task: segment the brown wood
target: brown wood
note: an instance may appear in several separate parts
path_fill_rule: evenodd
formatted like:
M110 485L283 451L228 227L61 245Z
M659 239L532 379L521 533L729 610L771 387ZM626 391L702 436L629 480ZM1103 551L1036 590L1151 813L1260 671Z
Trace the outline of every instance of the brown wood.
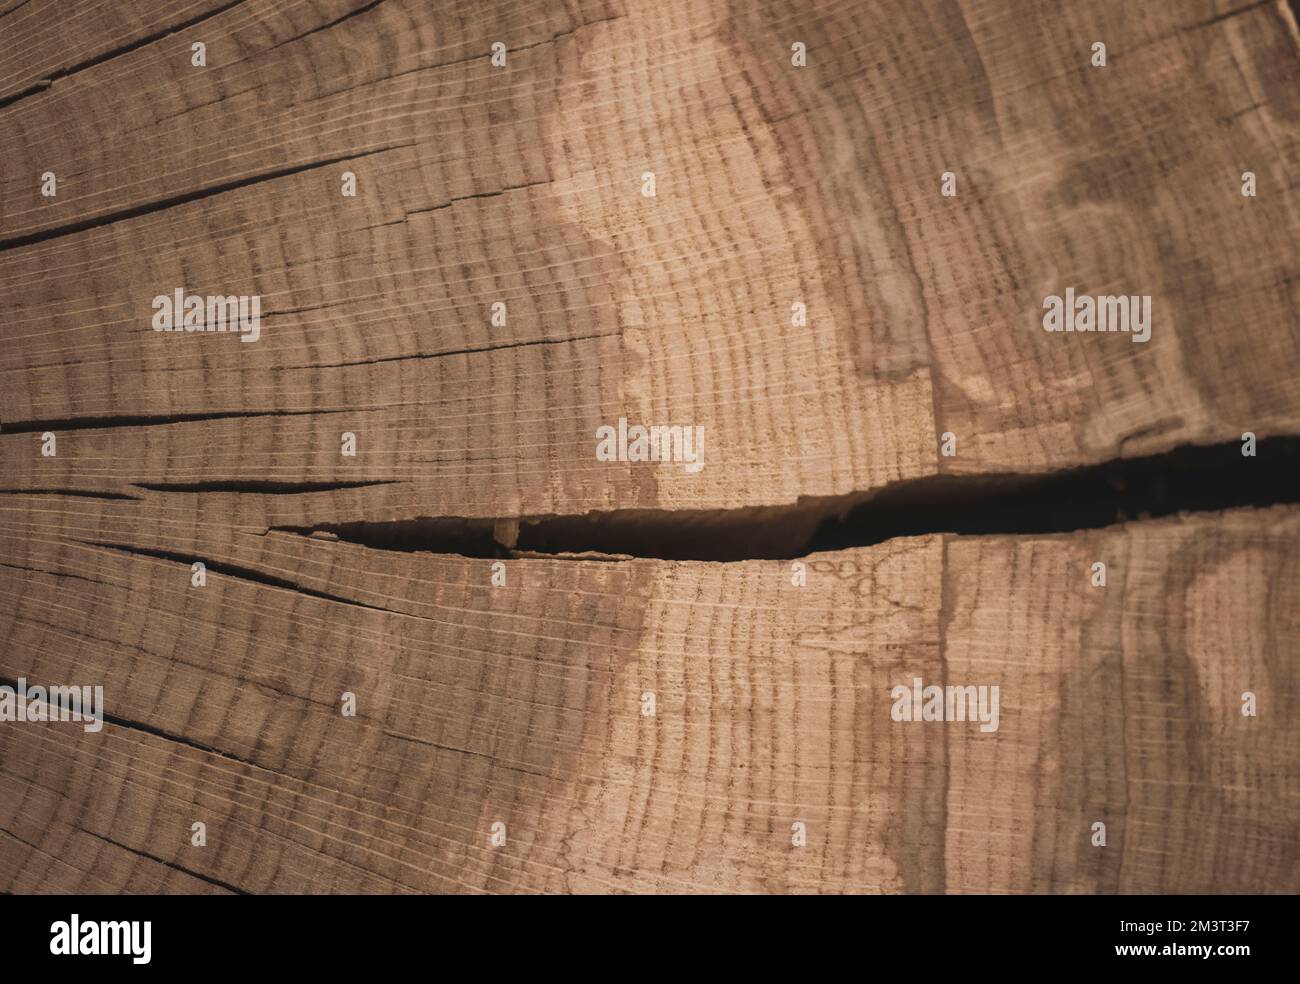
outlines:
M288 534L231 535L221 523L187 524L194 550L216 565L294 579L300 591L221 573L193 591L187 564L81 541L131 542L140 552L172 540L170 518L141 517L136 504L71 502L50 497L5 539L5 677L103 681L113 722L96 736L74 724L9 726L3 748L0 883L13 890L196 890L198 877L249 891L1252 891L1296 889L1296 637L1297 510L1134 523L1109 530L1053 537L915 538L810 558L806 587L791 587L787 562L722 564L562 559L511 560L508 588L488 588L490 560L389 552ZM913 679L1001 686L999 731L984 735L975 724L892 721L890 689ZM1087 572L1095 559L1108 561L1109 585L1092 589ZM358 693L358 717L340 716L339 694ZM193 821L208 823L208 847L189 846ZM507 823L507 846L489 847L490 823ZM1090 847L1091 824L1107 823L1108 847ZM1241 716L1243 690L1258 695L1259 717ZM792 822L807 824L808 847L791 847ZM643 692L657 694L656 716L640 714Z
M418 0L65 5L32 0L0 7L0 682L102 683L111 720L96 734L74 725L0 722L0 889L9 891L486 892L1293 892L1298 889L1297 506L1217 512L1052 534L916 535L835 551L800 550L816 521L874 494L938 476L1036 475L1203 445L1300 435L1297 284L1300 34L1288 3L981 0L458 4ZM784 536L781 558L724 563L513 552L519 520L595 513L642 522L646 539ZM1152 340L1043 332L1043 298L1065 290L1153 296ZM261 339L153 332L151 299L174 290L262 297ZM705 468L596 461L594 430L618 420L706 427ZM1002 688L1001 727L893 721L890 690L915 678ZM494 530L508 584L492 586L492 560L437 548L449 530ZM1229 480L1252 483L1265 461L1242 457ZM366 546L321 531L369 523ZM791 585L793 555L807 563L807 585ZM192 822L207 823L208 846L190 846ZM191 586L191 562L209 565L207 586ZM1093 42L1107 43L1107 67L1088 63ZM190 65L192 42L207 44L207 67Z

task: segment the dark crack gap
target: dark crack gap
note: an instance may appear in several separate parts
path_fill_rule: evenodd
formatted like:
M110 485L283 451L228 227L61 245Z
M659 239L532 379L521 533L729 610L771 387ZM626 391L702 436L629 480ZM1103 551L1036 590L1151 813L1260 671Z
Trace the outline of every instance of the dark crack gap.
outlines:
M71 430L88 430L121 427L157 426L198 421L208 421L258 417L280 417L323 414L352 413L355 409L311 409L304 410L231 411L164 414L125 414L101 416L84 416L8 422L3 425L2 434L57 432Z
M291 579L277 576L250 567L211 560L207 557L173 551L134 546L126 544L92 540L79 540L84 544L129 555L150 557L179 563L188 567L199 560L204 563L207 573L236 578L260 585L291 591L297 594L365 610L427 621L434 621L423 616L370 604L343 596L307 587Z
M18 565L0 561L0 568L4 568L32 573L40 573L54 577L79 580L96 585L105 585L114 586L110 583L98 579L86 577L82 575L51 570L43 568Z
M511 191L520 190L547 185L550 181L539 181L504 187L500 190L471 194L452 198L442 204L411 210L406 213L406 217L447 209L461 202L478 199L488 199L500 197Z
M163 198L47 229L0 240L0 252L46 242L88 230L139 217L208 198L252 185L393 150L411 147L413 144L398 144L285 167L242 178L229 180L212 186Z
M218 8L198 15L180 23L104 52L87 60L57 70L47 77L16 93L0 98L0 109L47 89L56 81L140 49L219 15L241 4L245 0L230 0Z
M374 480L311 482L285 482L258 480L222 480L191 483L133 483L133 487L146 491L163 492L205 493L210 492L267 494L274 495L288 495L323 492L388 485L400 484L399 480Z
M338 368L415 360L427 360L502 351L512 349L541 346L553 346L580 342L621 335L621 331L609 331L584 335L553 339L532 339L486 346L465 348L429 353L417 353L397 356L379 357L325 364L315 363L302 366L289 367L293 371Z
M1256 1L1226 12L1217 14L1207 19L1189 26L1186 30L1195 30L1209 26L1249 13L1262 7L1275 5L1278 0L1254 0ZM1287 0L1294 5L1299 0Z
M171 732L153 725L143 723L111 713L101 708L102 720L106 723L153 736L237 763L264 771L271 771L247 758ZM20 688L17 679L0 675L0 686L6 686L16 691ZM52 706L47 698L44 703L48 706Z
M32 0L21 0L23 1L5 11L0 13L0 19L4 19L19 10L28 5Z
M0 490L0 495L49 495L110 500L141 501L141 497L123 493L62 488L5 488Z
M373 0L340 16L329 22L283 41L278 42L270 47L269 52L296 41L330 29L348 20L366 13L380 5L385 0Z
M1255 457L1243 457L1239 440L1211 446L1185 446L1159 455L1123 459L1047 474L941 475L894 483L877 492L802 498L793 505L712 510L619 510L571 516L544 516L519 519L427 518L387 522L360 522L299 527L272 527L273 531L320 535L377 549L497 558L594 554L607 557L730 562L755 559L789 559L813 553L873 545L895 538L941 533L968 535L1045 535L1099 529L1128 521L1188 513L1300 503L1300 437L1277 437L1258 440Z
M238 895L249 895L249 892L232 884L201 873L174 862L168 860L144 850L131 847L112 838L81 827L83 831L93 837L133 854L164 866L169 869L180 872L190 877Z

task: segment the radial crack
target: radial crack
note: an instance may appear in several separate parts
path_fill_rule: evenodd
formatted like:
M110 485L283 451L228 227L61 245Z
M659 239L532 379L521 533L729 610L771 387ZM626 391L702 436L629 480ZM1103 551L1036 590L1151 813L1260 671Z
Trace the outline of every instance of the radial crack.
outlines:
M1132 520L1183 513L1300 503L1300 437L1259 439L1254 457L1243 457L1238 441L1210 446L1185 446L1159 455L1111 460L1100 464L1044 474L936 475L893 483L877 491L802 498L788 505L709 510L623 509L578 514L511 517L440 517L403 520L271 527L272 531L306 535L328 533L343 541L385 550L444 553L478 557L601 555L607 557L730 562L761 559L789 559L817 552L869 546L894 538L943 533L970 535L1039 535L1097 529Z

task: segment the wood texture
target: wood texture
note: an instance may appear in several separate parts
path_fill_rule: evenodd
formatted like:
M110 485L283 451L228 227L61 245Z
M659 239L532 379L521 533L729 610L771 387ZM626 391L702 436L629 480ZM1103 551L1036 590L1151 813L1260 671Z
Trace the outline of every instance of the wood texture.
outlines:
M296 0L71 5L34 0L0 7L0 678L104 684L111 719L97 735L74 726L0 723L0 890L174 892L1296 892L1300 887L1297 575L1300 509L1238 510L1047 536L917 536L806 557L808 584L792 587L789 563L508 556L506 587L492 587L490 559L371 547L293 531L350 523L578 516L594 511L727 509L742 522L819 497L853 497L926 476L1028 474L1241 439L1299 435L1300 29L1284 0L779 2L569 0L565 3ZM1153 296L1152 340L1044 333L1042 298L1065 289ZM174 290L262 297L262 339L154 333L150 300ZM704 470L596 461L594 429L619 420L706 427ZM912 680L1001 686L1000 729L891 720L890 689ZM190 586L193 560L209 564L207 587ZM208 847L190 846L192 822L208 823ZM339 715L341 693L358 694L358 717ZM58 197L41 197L42 172L58 174ZM1092 42L1108 44L1107 67L1089 65ZM343 171L357 174L358 197L339 195ZM1105 589L1088 584L1096 560L1110 569ZM1108 824L1108 847L1090 845L1093 822ZM357 434L357 456L339 455L341 433ZM791 66L792 42L807 44L808 66ZM1258 717L1241 715L1242 692L1258 696Z
M195 877L246 891L1253 891L1297 889L1297 601L1297 510L1144 523L1065 537L917 538L809 558L808 586L793 588L783 562L725 564L545 559L511 561L511 588L485 591L489 561L381 551L287 534L229 537L219 524L186 525L212 564L294 578L300 591L215 573L204 591L187 590L188 565L79 541L120 539L146 550L172 540L168 521L136 517L133 504L71 504L49 498L30 529L6 533L5 604L5 678L103 680L114 721L96 736L75 725L9 726L0 756L0 883L13 890L196 890ZM913 679L1001 686L999 731L984 735L977 724L893 721L890 689ZM1107 588L1089 587L1088 566L1099 556L1110 562ZM339 716L338 694L359 694L358 717ZM189 846L192 821L208 823L208 848ZM1242 690L1258 695L1259 717L1240 715ZM1090 846L1092 823L1108 824L1108 848ZM507 845L489 847L490 824L507 823ZM807 848L791 847L794 821L809 829ZM656 716L641 715L643 692L659 696Z
M2 182L4 238L67 233L0 256L7 423L201 415L220 418L80 439L53 463L7 452L8 486L105 489L129 481L398 479L404 484L356 493L329 518L579 513L594 508L762 505L871 488L945 467L986 472L1058 467L1199 441L1295 430L1300 372L1293 251L1300 220L1286 164L1300 157L1297 40L1283 4L1248 4L1234 17L1212 4L1082 5L834 4L808 11L678 3L608 7L503 4L470 14L453 5L384 3L321 31L345 5L247 2L193 27L70 76L2 111L10 154ZM617 417L706 425L710 464L700 476L599 465L591 455L593 428ZM263 297L267 335L254 345L149 332L150 299L179 285L200 294L229 292L232 283ZM1042 297L1067 287L1153 294L1160 319L1147 346L1118 335L1084 341L1041 332ZM78 232L74 225L248 180L249 185ZM498 36L515 49L506 71L492 69L485 52ZM807 70L791 69L788 38L800 35L814 54ZM65 169L59 198L40 199L37 174ZM37 14L15 11L5 47L27 50L21 31ZM189 68L189 42L202 36L213 56L207 71ZM1092 70L1087 45L1109 36L1113 64ZM1257 172L1266 198L1242 198L1238 173ZM363 435L358 459L337 456L341 431ZM499 298L512 309L505 329L490 328L487 310ZM339 198L339 172L357 172L361 195ZM937 458L939 433L959 436L957 459ZM959 174L957 198L937 194L942 170ZM809 327L790 328L790 304L808 303ZM645 169L658 176L657 198L638 194Z

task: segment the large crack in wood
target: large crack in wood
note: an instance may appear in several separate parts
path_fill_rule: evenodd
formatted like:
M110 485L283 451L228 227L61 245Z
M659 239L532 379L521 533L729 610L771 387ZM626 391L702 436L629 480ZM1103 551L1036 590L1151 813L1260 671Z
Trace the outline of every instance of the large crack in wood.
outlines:
M1300 503L1300 437L1259 439L1254 457L1243 456L1241 442L1180 447L1166 453L1041 474L937 475L894 483L878 491L803 498L790 505L711 510L624 509L575 515L491 518L452 517L272 527L272 531L320 535L381 550L457 554L470 557L567 556L594 554L608 557L729 562L764 559L790 559L817 552L869 546L896 538L941 533L970 535L1067 533L1176 514Z

